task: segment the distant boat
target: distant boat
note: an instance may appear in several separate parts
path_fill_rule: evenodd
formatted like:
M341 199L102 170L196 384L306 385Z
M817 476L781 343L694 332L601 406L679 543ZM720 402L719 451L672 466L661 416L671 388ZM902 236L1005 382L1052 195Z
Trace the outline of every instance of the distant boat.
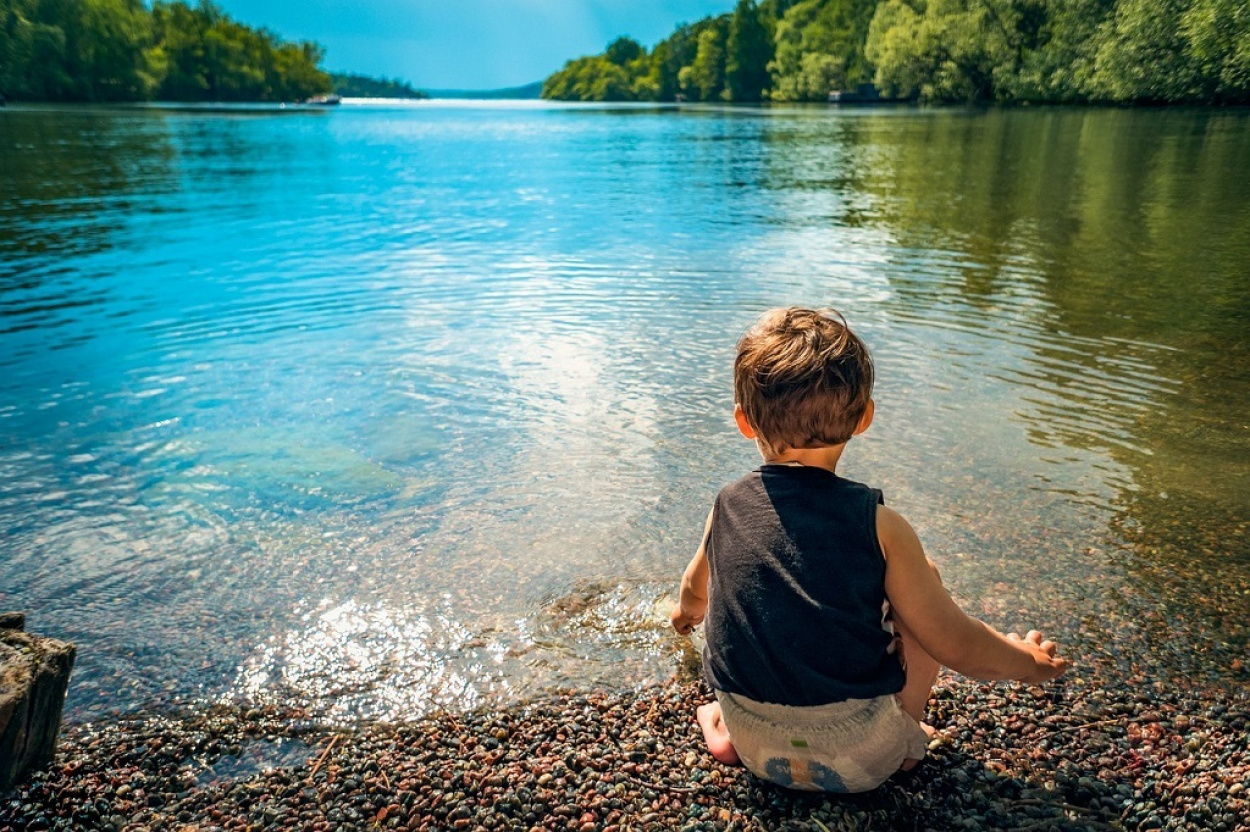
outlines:
M336 106L340 104L342 100L341 96L334 94L326 94L322 95L318 95L307 99L302 103L312 106Z

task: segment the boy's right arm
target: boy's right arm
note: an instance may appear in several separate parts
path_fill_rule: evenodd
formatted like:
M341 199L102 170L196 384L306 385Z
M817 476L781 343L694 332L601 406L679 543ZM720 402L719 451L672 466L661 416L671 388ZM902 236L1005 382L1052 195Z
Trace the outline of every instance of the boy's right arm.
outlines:
M677 632L684 635L690 633L694 627L701 623L705 617L708 603L708 588L709 570L706 554L706 544L712 521L712 513L709 513L700 546L684 572L680 587L678 604L674 608L670 617L672 625Z
M1027 682L1040 682L1060 676L1068 668L1068 661L1056 655L1056 644L1042 639L1034 630L1023 640L1004 635L988 625L967 615L951 598L932 567L913 529L900 514L883 505L877 508L877 532L886 560L885 590L894 613L925 650L941 664L970 677L986 680L1012 679Z

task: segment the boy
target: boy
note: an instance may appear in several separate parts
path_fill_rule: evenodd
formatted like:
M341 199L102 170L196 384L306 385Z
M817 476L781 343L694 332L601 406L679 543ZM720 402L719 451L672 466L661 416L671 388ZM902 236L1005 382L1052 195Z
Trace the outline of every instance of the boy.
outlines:
M684 573L671 624L684 635L706 618L705 674L717 698L696 712L710 752L724 764L742 763L757 776L790 788L844 792L872 790L896 771L910 769L924 756L931 729L922 720L940 664L978 679L1040 682L1062 675L1068 664L1038 632L1005 635L964 613L950 597L907 520L885 505L880 491L838 476L835 468L849 439L869 428L874 415L872 362L866 347L838 314L789 307L768 312L740 339L734 370L736 424L744 436L755 441L764 465L721 491L706 523L702 544Z

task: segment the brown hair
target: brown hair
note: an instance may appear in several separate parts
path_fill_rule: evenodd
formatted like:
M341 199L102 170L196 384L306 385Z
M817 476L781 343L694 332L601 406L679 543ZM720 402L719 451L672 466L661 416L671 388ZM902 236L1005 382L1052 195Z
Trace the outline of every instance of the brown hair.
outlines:
M735 398L758 437L775 452L838 445L850 440L870 400L874 381L874 367L866 345L850 329L842 315L835 310L813 310L794 307L767 311L738 342L734 371Z

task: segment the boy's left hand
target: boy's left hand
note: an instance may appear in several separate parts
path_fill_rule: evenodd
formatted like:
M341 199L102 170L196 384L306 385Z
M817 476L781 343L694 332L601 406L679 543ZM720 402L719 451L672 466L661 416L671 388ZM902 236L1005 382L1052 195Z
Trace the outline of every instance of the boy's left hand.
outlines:
M685 614L682 610L680 604L675 605L670 617L672 625L677 632L682 635L688 635L698 624L702 623L704 615L694 616Z

